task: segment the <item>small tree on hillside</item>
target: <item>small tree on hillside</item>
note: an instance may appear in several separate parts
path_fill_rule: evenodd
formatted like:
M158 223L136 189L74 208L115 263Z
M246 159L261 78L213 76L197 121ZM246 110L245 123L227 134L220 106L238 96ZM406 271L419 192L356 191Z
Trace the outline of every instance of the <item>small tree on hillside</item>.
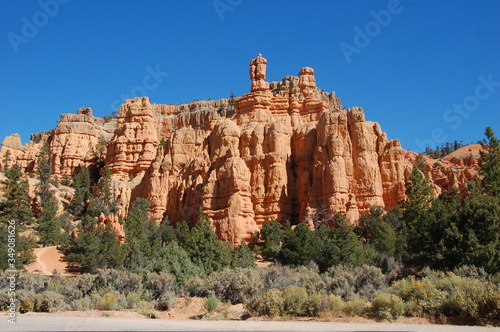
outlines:
M481 144L483 149L480 153L481 155L480 172L483 177L482 184L484 192L500 199L500 139L496 138L493 129L490 127L486 127L485 134L486 137Z

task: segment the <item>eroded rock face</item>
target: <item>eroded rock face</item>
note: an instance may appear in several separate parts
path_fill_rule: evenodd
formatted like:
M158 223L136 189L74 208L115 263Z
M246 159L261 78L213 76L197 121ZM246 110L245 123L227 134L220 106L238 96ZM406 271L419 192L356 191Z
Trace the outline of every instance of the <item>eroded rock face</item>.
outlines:
M151 104L147 97L129 99L121 107L117 118L109 121L94 117L90 109L82 108L75 114L63 114L50 140L50 151L53 162L53 173L57 175L73 175L79 166L90 166L98 160L104 160L110 165L119 213L124 218L131 203L140 196L151 201L150 215L160 222L166 217L174 224L183 220L194 223L201 207L213 223L214 228L221 239L237 245L243 238L247 240L268 220L300 222L315 214L343 213L353 222L373 205L390 209L405 197L405 187L417 154L402 149L398 140L389 141L377 122L366 121L362 108L343 109L335 93L326 93L317 88L313 68L303 67L297 76L286 76L281 82L266 82L267 60L260 55L250 62L250 92L238 98L198 101L180 105ZM463 187L464 179L473 175L474 159L466 161L459 158L437 165L430 159L429 176L437 191ZM22 163L28 172L28 163L35 163L40 143L22 146L18 135L5 138L0 155L9 150L15 161ZM116 218L101 216L101 222L114 226Z

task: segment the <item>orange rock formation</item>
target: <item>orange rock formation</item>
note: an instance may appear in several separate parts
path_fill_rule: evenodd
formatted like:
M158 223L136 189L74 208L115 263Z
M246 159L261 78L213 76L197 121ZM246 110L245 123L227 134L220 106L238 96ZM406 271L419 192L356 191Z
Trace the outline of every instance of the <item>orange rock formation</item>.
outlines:
M63 114L50 142L50 149L53 160L53 173L57 175L74 175L79 167L95 165L96 160L106 161L110 165L120 216L125 216L130 204L139 196L151 201L151 216L160 221L167 216L172 222L194 221L201 206L211 221L220 239L237 244L242 239L247 239L268 220L300 222L319 211L346 214L353 222L372 205L390 208L406 197L404 188L417 154L402 149L398 140L389 141L377 122L366 121L362 108L354 107L346 110L334 93L326 93L317 88L313 68L303 67L297 76L285 76L281 82L266 82L267 60L260 55L250 63L251 91L238 98L195 102L179 105L152 104L147 97L129 99L121 107L117 118L109 121L94 117L90 109L82 108L75 114ZM430 170L436 192L454 187L463 188L465 178L473 175L474 161L465 166L459 157L454 161L443 161L440 168L433 164ZM7 151L28 171L33 167L40 146L32 143L22 147L19 136L12 135L4 140L0 157Z

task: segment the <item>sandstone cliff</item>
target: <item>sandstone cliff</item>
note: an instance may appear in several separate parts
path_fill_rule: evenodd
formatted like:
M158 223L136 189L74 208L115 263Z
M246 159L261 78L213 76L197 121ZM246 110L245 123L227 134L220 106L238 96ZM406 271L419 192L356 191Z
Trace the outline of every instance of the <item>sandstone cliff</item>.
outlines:
M63 114L49 141L54 176L74 175L81 166L98 167L99 163L106 162L111 169L120 216L126 215L130 203L140 196L151 201L151 216L160 221L167 217L174 222L195 220L200 206L206 212L221 239L237 244L242 239L247 239L267 221L288 219L296 223L319 211L342 213L355 223L360 214L374 205L389 209L405 198L405 186L417 154L402 149L398 140L389 141L377 122L366 121L362 108L356 107L345 109L334 93L326 93L317 88L313 68L303 67L297 76L286 76L281 82L266 82L267 60L260 55L250 62L250 92L240 97L213 101L200 101L179 105L152 104L147 97L129 99L121 106L117 118L107 121L93 116L90 109L82 108L75 114ZM463 187L464 179L473 175L474 162L467 166L458 160L444 161L438 167L433 160L428 160L430 176L436 191ZM13 135L4 140L0 157L9 151L13 162L18 161L27 172L33 171L40 144L30 143L22 147L19 136Z

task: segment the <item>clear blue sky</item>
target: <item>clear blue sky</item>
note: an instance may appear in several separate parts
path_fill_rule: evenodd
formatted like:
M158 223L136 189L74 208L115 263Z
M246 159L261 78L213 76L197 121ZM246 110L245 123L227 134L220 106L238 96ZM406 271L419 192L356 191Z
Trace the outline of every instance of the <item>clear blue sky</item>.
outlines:
M61 113L74 112L80 107L91 107L97 116L109 115L123 95L138 94L145 90L154 103L180 103L196 99L229 97L231 89L238 96L249 91L248 62L260 52L268 59L267 81L279 80L286 75L296 75L303 66L314 67L318 86L327 91L335 91L345 107L362 106L368 120L379 122L390 139L400 139L404 148L421 151L425 141L430 144L456 140L472 142L483 138L484 127L490 125L500 137L500 1L456 0L309 1L281 0L118 1L44 0L36 1L0 0L0 54L1 138L18 131L26 144L30 134L54 128ZM150 71L161 71L156 81L152 78L144 81Z

